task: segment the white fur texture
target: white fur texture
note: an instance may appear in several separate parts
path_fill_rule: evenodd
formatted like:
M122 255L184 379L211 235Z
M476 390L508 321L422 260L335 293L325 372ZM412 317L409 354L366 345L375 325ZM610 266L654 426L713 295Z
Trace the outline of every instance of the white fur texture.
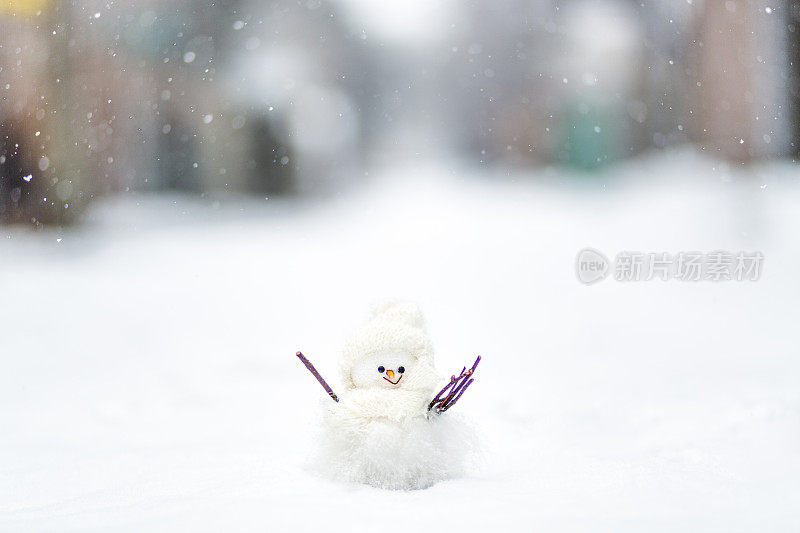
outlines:
M344 481L363 483L386 489L424 489L442 480L460 475L475 439L465 422L452 414L431 414L426 410L441 380L433 366L433 351L419 310L415 305L387 302L376 307L369 322L355 333L342 352L341 367L345 388L338 404L328 404L324 412L322 448L316 464L320 471L333 478Z
M362 483L385 489L404 490L425 489L440 481L457 477L463 474L467 457L474 439L471 431L458 417L448 413L440 415L410 417L398 420L382 417L352 417L334 408L327 412L322 452L318 458L317 468L327 476L341 481Z

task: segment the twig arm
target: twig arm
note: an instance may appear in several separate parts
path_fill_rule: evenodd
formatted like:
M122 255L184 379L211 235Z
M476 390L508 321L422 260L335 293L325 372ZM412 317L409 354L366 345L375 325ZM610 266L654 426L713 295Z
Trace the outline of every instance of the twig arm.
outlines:
M296 354L297 356L322 386L328 394L334 401L339 402L339 398L338 397L324 379L319 373L310 361L299 351Z
M472 367L468 370L464 367L458 376L452 376L449 383L438 393L430 403L428 407L428 411L434 409L438 413L444 412L455 404L474 380L471 376L473 375L482 357L478 356ZM442 396L449 390L449 392L443 399Z
M428 407L429 412L436 404L444 401L445 400L440 400L441 396L452 386L457 382L457 378L454 374L447 385L441 389L430 403Z

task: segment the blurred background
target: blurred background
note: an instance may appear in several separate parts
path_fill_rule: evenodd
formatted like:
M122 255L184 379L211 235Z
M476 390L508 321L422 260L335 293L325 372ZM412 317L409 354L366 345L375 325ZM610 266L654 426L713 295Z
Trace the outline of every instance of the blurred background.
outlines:
M800 145L800 2L784 0L0 0L0 531L274 531L431 530L433 524L459 531L537 528L550 531L797 531L800 527L800 400L796 301L800 301L800 174L795 162ZM427 318L440 374L447 376L482 354L478 378L455 410L482 434L483 461L464 477L418 493L387 492L324 481L302 466L313 451L319 402L331 401L293 355L302 350L339 392L336 353L373 303L387 296L416 301ZM580 283L575 276L575 255L587 246L613 259L617 253L744 252L764 254L759 281L661 281Z
M686 145L736 163L796 155L799 124L796 57L800 54L799 3L730 0L505 2L421 1L378 3L361 0L256 1L240 0L199 1L5 0L0 5L0 177L0 217L5 223L60 224L74 222L90 202L99 197L134 191L179 191L195 195L331 195L364 182L365 169L411 159L453 157L487 168L567 166L588 170L670 146Z

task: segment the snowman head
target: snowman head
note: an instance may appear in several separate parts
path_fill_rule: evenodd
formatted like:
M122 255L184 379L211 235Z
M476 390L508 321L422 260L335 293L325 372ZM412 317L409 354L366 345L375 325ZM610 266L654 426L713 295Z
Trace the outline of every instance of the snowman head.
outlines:
M342 352L341 367L343 381L347 389L377 389L426 390L434 387L438 379L433 366L433 351L425 329L421 311L413 304L390 301L378 305L373 308L371 318L346 344Z

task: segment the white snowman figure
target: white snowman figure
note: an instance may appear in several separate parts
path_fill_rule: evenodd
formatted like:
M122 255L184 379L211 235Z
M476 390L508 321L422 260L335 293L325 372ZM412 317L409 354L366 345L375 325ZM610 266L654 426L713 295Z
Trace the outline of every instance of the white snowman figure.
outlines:
M442 414L457 401L471 383L479 358L473 367L456 376L434 397L436 387L442 380L434 368L433 350L419 309L413 304L390 301L374 307L370 320L349 339L341 353L340 368L344 393L338 398L303 355L298 355L336 402L327 405L323 417L324 438L317 462L318 469L330 477L344 481L363 483L386 489L421 489L461 474L474 441L471 431L461 418Z

